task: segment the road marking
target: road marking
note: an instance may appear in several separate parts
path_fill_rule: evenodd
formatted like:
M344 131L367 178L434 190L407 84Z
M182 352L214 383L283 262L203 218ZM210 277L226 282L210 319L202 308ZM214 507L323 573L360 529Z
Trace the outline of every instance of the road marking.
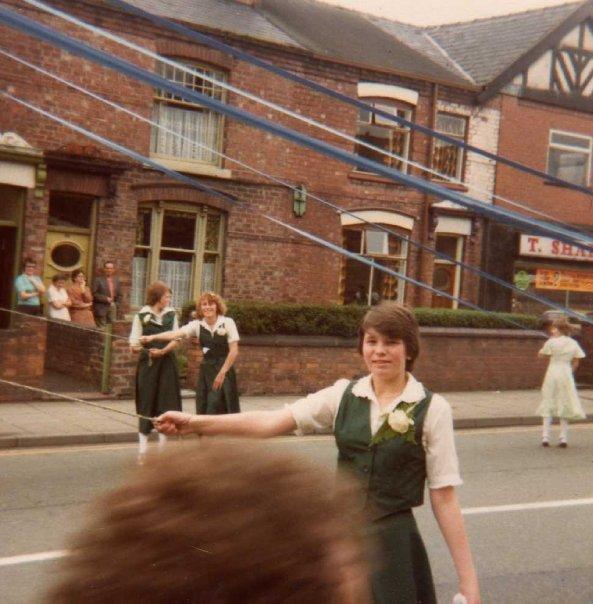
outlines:
M584 498L580 499L558 500L552 501L538 502L506 505L490 506L467 508L462 509L462 515L473 515L520 511L531 510L570 507L589 505L593 505L593 498Z
M16 565L34 562L39 562L57 559L69 556L70 552L66 550L56 550L52 551L48 551L35 554L31 554L8 557L0 558L0 567Z

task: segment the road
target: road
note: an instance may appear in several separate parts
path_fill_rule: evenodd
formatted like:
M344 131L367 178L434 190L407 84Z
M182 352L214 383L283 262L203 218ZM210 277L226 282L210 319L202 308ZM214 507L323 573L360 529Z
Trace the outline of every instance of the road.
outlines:
M570 448L539 448L539 428L522 428L458 431L457 442L465 484L458 490L478 568L485 603L558 604L591 604L593 600L593 425L572 427ZM24 604L38 602L59 567L58 556L69 536L81 525L86 506L96 495L118 484L134 469L135 447L130 444L5 451L0 453L0 601L4 604ZM449 603L455 590L454 573L446 548L427 505L416 514L433 566L440 602ZM334 445L330 437L287 438L269 441L270 448L282 447L331 467L336 463ZM25 556L49 551L48 560L36 561Z

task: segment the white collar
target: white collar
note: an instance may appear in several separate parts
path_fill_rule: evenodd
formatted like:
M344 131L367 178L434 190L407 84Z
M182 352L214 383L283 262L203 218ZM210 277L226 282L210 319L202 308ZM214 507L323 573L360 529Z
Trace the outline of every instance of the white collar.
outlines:
M141 308L138 312L141 313L150 313L156 316L162 316L167 313L173 311L175 311L175 308L169 306L164 308L159 315L155 315L154 311L152 309L149 305L145 305L145 306Z
M212 332L214 331L223 323L226 318L224 315L218 315L215 324L211 326L206 322L205 318L203 318L199 320L200 324L210 331Z
M407 382L405 387L399 396L395 398L389 406L391 408L397 406L400 402L413 403L418 402L425 398L425 391L423 386L411 373L407 373ZM352 392L355 396L365 398L373 402L377 402L377 398L372 386L370 374L359 379L353 387Z

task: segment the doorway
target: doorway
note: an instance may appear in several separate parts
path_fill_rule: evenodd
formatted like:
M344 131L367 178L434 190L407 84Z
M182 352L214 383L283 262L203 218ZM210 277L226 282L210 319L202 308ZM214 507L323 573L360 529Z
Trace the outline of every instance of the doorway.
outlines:
M15 274L16 258L17 228L14 226L0 226L0 308L10 308L12 304ZM8 328L10 324L10 313L6 312L0 312L0 329Z

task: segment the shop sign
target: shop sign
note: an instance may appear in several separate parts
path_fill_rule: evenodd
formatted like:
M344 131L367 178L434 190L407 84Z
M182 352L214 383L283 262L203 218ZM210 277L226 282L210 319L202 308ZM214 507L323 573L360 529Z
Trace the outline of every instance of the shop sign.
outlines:
M593 292L593 272L571 271L561 271L546 269L536 269L535 287L538 289L544 289L585 292Z
M593 262L593 250L584 249L578 246L565 243L551 238L522 234L520 238L520 247L519 254L523 256L527 256L559 259L557 260L586 261Z

